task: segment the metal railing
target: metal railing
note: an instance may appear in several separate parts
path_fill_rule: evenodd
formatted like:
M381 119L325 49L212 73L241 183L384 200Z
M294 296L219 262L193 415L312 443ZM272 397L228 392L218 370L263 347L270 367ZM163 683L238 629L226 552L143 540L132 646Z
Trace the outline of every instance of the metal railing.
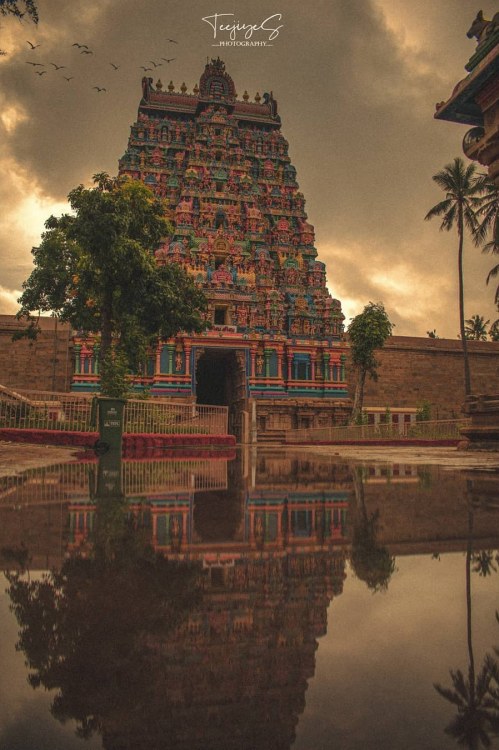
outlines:
M124 494L128 496L150 495L169 492L188 492L227 488L227 459L217 460L190 459L186 460L165 461L122 462L122 478Z
M470 420L466 418L461 419L430 421L419 421L405 424L401 426L392 424L362 425L353 425L333 427L299 429L286 432L286 443L308 443L323 442L350 441L383 440L398 440L402 441L413 439L438 440L457 439L461 438L460 429L470 424Z
M227 488L227 471L228 459L207 459L180 458L173 460L160 460L135 462L124 460L121 465L122 491L126 497L136 498L140 496L148 497L161 493L186 493ZM19 474L0 477L0 507L7 505L10 509L28 505L43 505L55 503L89 502L96 496L98 463L78 463L58 464L46 467L29 469Z
M0 386L0 428L41 429L88 432L97 430L92 394L57 393L38 391L14 391ZM209 406L194 404L178 404L159 399L141 400L129 399L126 403L124 419L124 433L155 434L187 434L226 435L228 430L228 406Z
M92 425L92 394L57 393L40 391L14 391L4 387L0 387L0 427L28 429L29 430L39 429L88 432L96 429Z
M228 426L228 406L206 406L195 404L179 404L151 399L146 401L136 400L127 400L124 419L124 432L148 434L227 434Z

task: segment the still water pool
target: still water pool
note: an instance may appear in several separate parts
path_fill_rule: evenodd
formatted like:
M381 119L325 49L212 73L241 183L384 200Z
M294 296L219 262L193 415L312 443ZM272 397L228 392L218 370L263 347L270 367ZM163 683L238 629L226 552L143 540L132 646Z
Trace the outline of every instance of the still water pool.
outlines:
M347 463L338 457L260 451L256 453L173 454L156 461L124 461L109 455L0 478L0 558L4 572L0 588L0 749L7 750L71 750L78 748L204 750L424 750L499 747L499 476L493 472L456 471L437 466Z

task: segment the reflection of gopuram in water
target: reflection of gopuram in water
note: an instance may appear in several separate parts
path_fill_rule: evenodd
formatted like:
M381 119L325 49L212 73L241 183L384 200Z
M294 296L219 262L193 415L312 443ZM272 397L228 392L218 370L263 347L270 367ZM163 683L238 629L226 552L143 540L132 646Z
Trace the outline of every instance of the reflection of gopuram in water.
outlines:
M165 634L138 632L133 647L137 661L129 667L139 675L147 670L149 686L140 701L141 713L123 710L131 700L118 694L113 702L103 697L96 726L107 748L134 747L288 749L292 743L299 715L304 710L307 682L314 675L317 639L327 631L327 608L333 596L341 593L345 574L346 511L348 503L345 466L332 465L309 487L300 479L300 462L274 459L268 465L270 481L265 485L262 462L256 470L244 460L125 462L104 455L97 466L75 468L80 474L74 489L62 484L67 500L66 553L71 555L61 566L66 581L71 577L75 559L81 558L96 575L92 559L101 559L99 522L109 523L111 502L119 508L125 493L127 501L124 511L136 530L161 556L197 572L200 596L181 622ZM77 702L79 722L96 710L93 698L83 696L76 701L64 697L72 691L60 685L59 718L68 716ZM119 587L113 586L112 605L118 617L121 610ZM80 592L86 590L86 582L74 583ZM84 633L81 640L88 643L91 633ZM309 463L302 470L309 477Z
M313 462L296 460L285 456L263 459L248 469L248 456L240 460L149 462L122 462L121 467L122 490L127 498L130 513L140 514L141 520L150 530L150 540L154 548L177 559L202 559L205 566L231 566L240 558L257 554L259 559L271 556L287 555L290 551L313 552L328 550L337 543L346 541L346 515L348 504L348 469L343 465L331 464L321 469ZM88 540L94 525L96 511L95 488L91 489L88 497L71 501L69 508L69 549L74 549ZM274 479L281 475L280 485Z
M469 504L479 502L473 521L476 549L489 541L495 515L489 507L495 491L494 478L469 477L429 468L397 466L389 470L347 466L338 459L260 452L231 458L171 457L161 461L121 461L108 455L96 462L61 466L2 480L0 491L1 548L23 540L33 558L32 568L48 567L47 559L61 570L51 576L55 596L63 596L65 620L53 624L59 637L53 643L71 646L40 661L39 650L28 652L33 643L44 643L45 632L36 633L40 622L25 615L19 638L32 672L56 691L53 712L57 718L76 718L79 726L100 733L106 748L287 749L292 745L299 717L304 708L307 684L314 673L318 638L326 632L328 604L343 590L347 558L360 522L376 517L376 552L386 546L391 554L467 549ZM166 559L171 567L165 569L157 561Z

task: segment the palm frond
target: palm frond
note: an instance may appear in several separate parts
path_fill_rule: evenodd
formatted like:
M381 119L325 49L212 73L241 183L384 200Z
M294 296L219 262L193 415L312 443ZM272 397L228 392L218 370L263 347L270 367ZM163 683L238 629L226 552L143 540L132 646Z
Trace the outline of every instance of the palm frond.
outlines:
M433 206L424 217L425 220L429 220L437 216L440 216L449 210L452 205L452 201L450 199L446 199Z

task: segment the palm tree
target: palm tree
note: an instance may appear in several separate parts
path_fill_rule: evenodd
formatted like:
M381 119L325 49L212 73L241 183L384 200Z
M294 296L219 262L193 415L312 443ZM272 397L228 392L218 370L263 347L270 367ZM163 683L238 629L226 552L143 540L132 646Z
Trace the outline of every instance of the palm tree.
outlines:
M487 340L487 326L490 322L490 320L485 321L483 316L475 315L465 321L465 335L468 340L479 340L483 341Z
M450 670L453 688L446 688L438 684L433 685L438 693L447 700L456 706L457 710L456 714L446 727L445 732L456 739L458 744L466 746L470 750L477 750L482 747L490 747L492 742L490 736L496 735L499 728L499 714L497 706L497 701L494 696L494 683L497 678L497 664L491 656L487 654L477 678L469 668L467 680L461 670Z
M464 234L465 226L474 238L478 231L478 222L476 212L482 204L482 194L484 190L484 184L483 177L475 174L476 167L473 163L466 166L461 157L456 157L452 163L447 165L432 178L445 193L447 197L431 208L425 217L425 221L437 217L442 217L441 230L450 231L456 224L458 235L458 265L460 333L462 342L464 365L465 396L470 395L471 391L471 384L468 354L465 330L464 305L463 260Z
M498 319L490 326L489 331L489 336L492 341L499 341L499 319Z
M490 182L486 176L483 176L483 184L484 194L482 198L482 205L477 213L480 218L480 222L476 239L477 244L482 244L489 236L490 240L483 245L482 252L486 253L499 254L499 189L495 184ZM499 273L499 264L496 264L490 271L487 277L487 285L491 278L495 278ZM495 302L499 304L499 284L495 293Z
M499 731L499 697L496 685L499 676L497 662L490 654L486 654L481 668L477 675L472 636L472 601L471 582L472 564L473 570L482 574L489 574L492 570L487 557L473 552L474 509L470 503L468 510L468 535L466 557L466 600L467 622L468 670L467 679L460 669L450 671L453 688L447 688L435 682L434 687L438 693L456 707L457 712L444 731L456 739L458 743L472 750L491 746L491 735L496 736ZM468 491L472 492L471 482Z

